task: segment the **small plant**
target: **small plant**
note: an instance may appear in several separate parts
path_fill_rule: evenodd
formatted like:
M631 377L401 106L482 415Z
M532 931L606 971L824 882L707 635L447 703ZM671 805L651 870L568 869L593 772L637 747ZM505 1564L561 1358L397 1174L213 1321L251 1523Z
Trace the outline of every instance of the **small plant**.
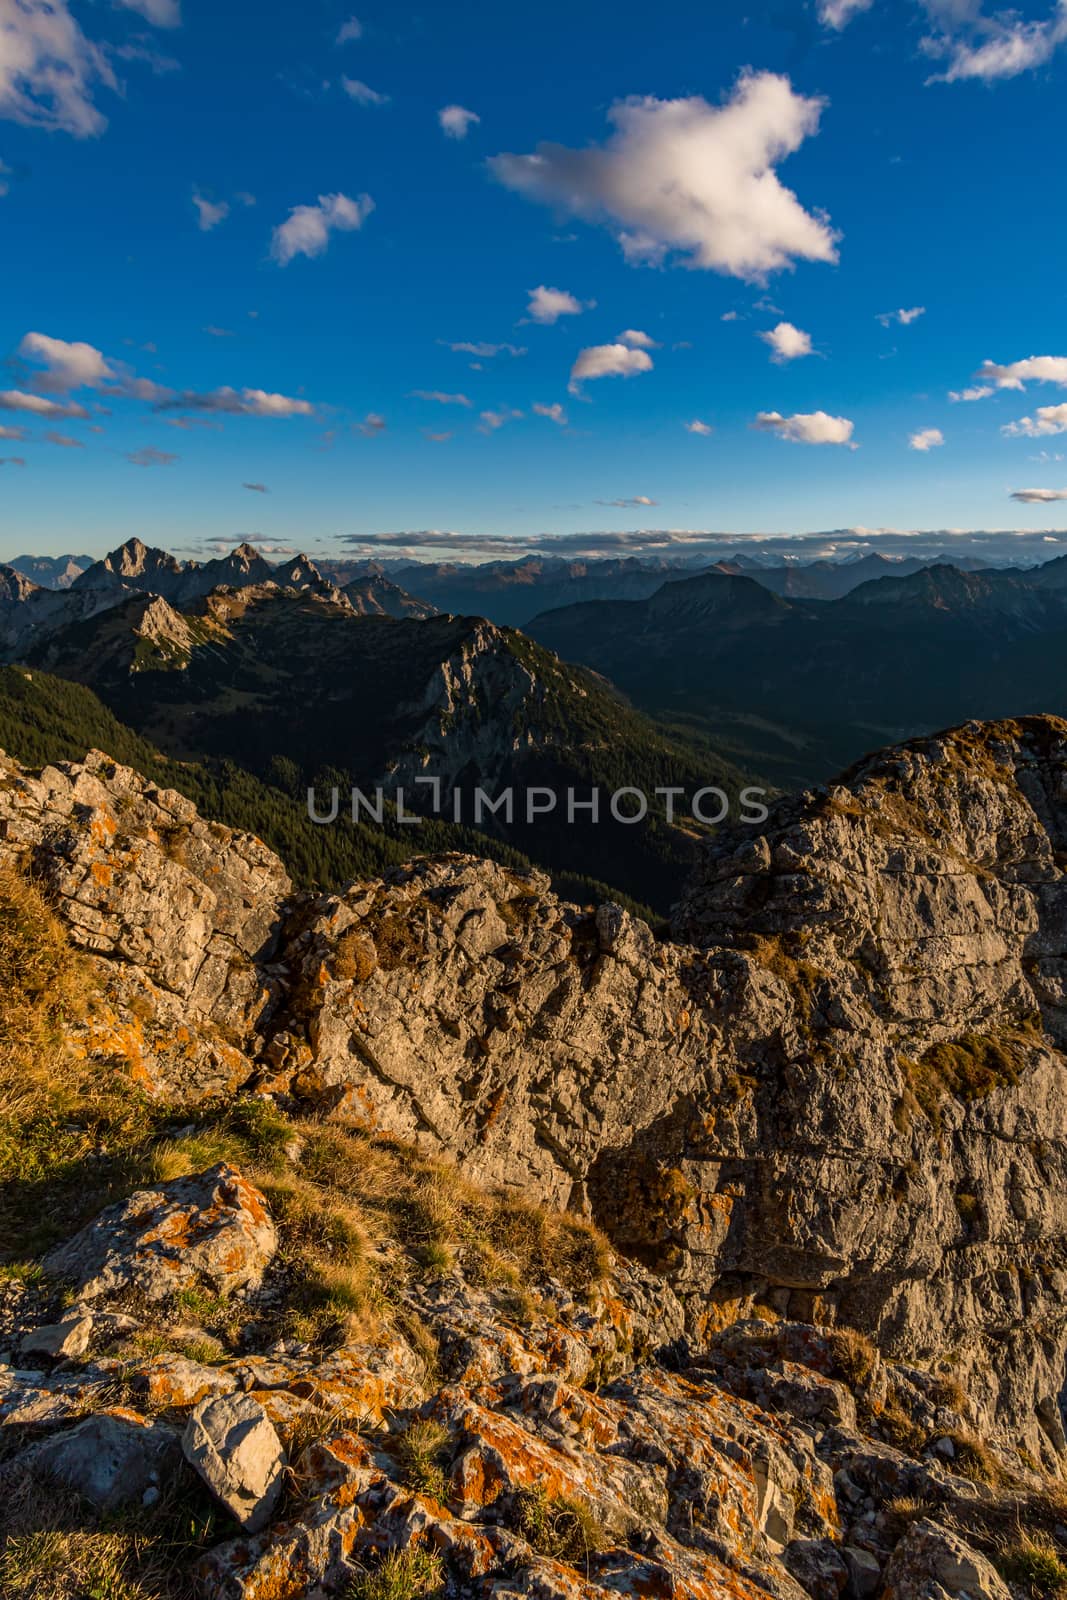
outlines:
M829 1349L838 1372L850 1389L860 1389L868 1383L877 1366L879 1358L877 1349L867 1336L855 1329L846 1326L832 1330L828 1338Z
M1067 1589L1067 1567L1051 1541L1038 1537L1023 1536L1018 1542L1008 1547L1003 1553L998 1564L1004 1576L1036 1597L1063 1594Z
M953 1466L958 1473L974 1482L992 1485L1000 1482L1003 1477L1003 1470L988 1447L975 1434L960 1432L947 1434L954 1448Z
M411 1423L397 1441L396 1452L400 1481L416 1492L443 1502L447 1495L447 1484L445 1468L450 1441L448 1430L441 1424L431 1419L420 1419Z
M344 1592L344 1600L418 1600L441 1589L445 1579L444 1565L439 1554L419 1546L410 1546L404 1549L388 1552L374 1568L361 1568L350 1581Z
M603 1523L589 1506L574 1499L550 1496L543 1486L521 1490L515 1497L515 1518L518 1529L529 1545L539 1553L570 1566L588 1569L590 1557L608 1546L609 1541Z

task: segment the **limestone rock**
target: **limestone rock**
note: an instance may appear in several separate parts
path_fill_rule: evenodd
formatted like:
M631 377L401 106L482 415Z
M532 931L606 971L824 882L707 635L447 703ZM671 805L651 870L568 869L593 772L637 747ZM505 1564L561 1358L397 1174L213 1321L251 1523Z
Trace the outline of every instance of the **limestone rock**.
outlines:
M195 1468L221 1503L232 1513L246 1531L254 1534L268 1522L281 1492L286 1457L281 1442L262 1405L247 1394L221 1396L201 1402L191 1414L181 1441L187 1461Z
M884 1575L885 1589L898 1600L940 1600L940 1595L967 1596L969 1600L1010 1600L1010 1592L989 1561L958 1536L927 1518L913 1524L894 1552Z
M31 1470L62 1481L102 1513L110 1513L125 1505L138 1505L172 1479L180 1461L178 1435L163 1423L151 1423L127 1414L115 1416L102 1412L23 1451L13 1464L18 1471Z
M109 1208L71 1240L51 1252L42 1263L46 1272L73 1282L83 1302L134 1292L151 1301L165 1300L181 1288L202 1285L221 1295L257 1280L275 1252L278 1237L261 1193L232 1167L222 1163L198 1175L174 1180L149 1191L138 1191L127 1200Z

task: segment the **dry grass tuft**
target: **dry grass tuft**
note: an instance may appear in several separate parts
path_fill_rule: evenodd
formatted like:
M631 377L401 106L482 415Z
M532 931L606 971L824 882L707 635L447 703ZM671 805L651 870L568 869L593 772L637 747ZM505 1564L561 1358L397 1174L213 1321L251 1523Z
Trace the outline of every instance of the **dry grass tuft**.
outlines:
M588 1572L590 1557L610 1546L611 1541L603 1524L590 1506L576 1500L551 1497L542 1486L521 1490L515 1497L515 1519L518 1530L533 1549L549 1558Z
M415 1600L443 1589L445 1582L445 1568L440 1554L418 1546L410 1546L403 1549L388 1552L376 1567L361 1569L353 1578L344 1591L344 1600Z

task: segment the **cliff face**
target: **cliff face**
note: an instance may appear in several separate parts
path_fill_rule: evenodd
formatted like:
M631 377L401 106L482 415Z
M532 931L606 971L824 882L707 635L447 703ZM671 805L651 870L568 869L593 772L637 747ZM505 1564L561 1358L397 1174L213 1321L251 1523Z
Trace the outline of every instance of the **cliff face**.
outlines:
M833 788L783 803L762 830L723 834L709 851L665 943L613 905L589 913L558 901L541 875L521 876L465 857L433 858L336 896L292 898L281 867L261 844L203 823L188 805L98 758L33 780L8 764L0 801L5 853L30 855L47 874L75 939L99 956L113 1006L115 1038L87 1041L104 1055L122 1043L143 1083L172 1098L201 1099L245 1085L318 1105L353 1124L397 1134L457 1158L469 1174L584 1211L677 1298L693 1349L746 1316L863 1328L892 1359L927 1368L949 1358L970 1399L972 1420L998 1442L1055 1468L1062 1458L1067 1100L1064 1071L1067 940L1067 723L1039 718L964 729L870 758Z

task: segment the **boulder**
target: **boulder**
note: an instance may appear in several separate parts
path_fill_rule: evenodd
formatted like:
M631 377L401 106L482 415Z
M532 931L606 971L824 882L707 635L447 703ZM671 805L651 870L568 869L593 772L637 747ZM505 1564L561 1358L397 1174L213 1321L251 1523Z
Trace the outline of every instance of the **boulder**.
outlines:
M178 1179L138 1193L104 1211L69 1242L52 1251L43 1262L45 1273L73 1281L82 1302L133 1292L150 1301L164 1301L182 1287L203 1286L221 1295L258 1280L275 1252L278 1238L263 1195L234 1168L223 1162L197 1175Z
M62 1481L104 1515L125 1506L151 1502L181 1462L177 1433L162 1423L145 1421L134 1416L101 1413L26 1449L16 1459L15 1466L22 1471L30 1470Z
M943 1596L966 1596L968 1600L1011 1600L1010 1591L988 1560L958 1536L928 1518L913 1524L897 1546L884 1572L885 1591L896 1600L942 1600Z
M249 1534L257 1532L268 1523L281 1492L285 1467L285 1453L279 1438L262 1405L248 1394L218 1396L201 1402L190 1415L181 1443L186 1457L218 1499Z
M787 1545L781 1556L782 1564L813 1600L837 1600L848 1582L849 1570L838 1546L829 1539L797 1539Z

